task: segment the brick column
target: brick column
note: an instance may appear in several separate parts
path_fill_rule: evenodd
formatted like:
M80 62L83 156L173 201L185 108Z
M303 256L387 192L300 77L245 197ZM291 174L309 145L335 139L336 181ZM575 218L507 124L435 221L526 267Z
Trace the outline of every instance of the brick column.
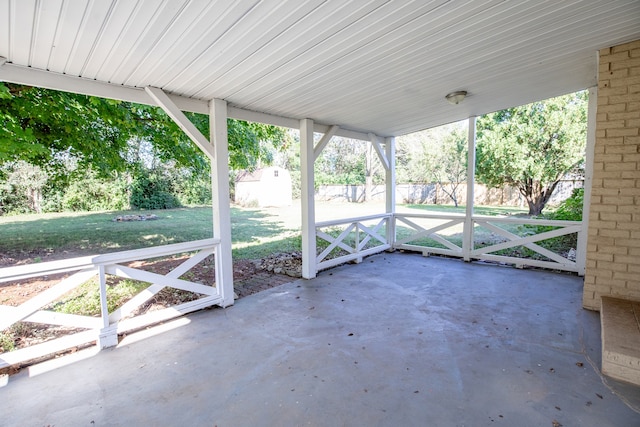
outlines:
M589 219L586 268L583 298L583 306L589 309L600 310L600 296L609 295L631 299L640 300L640 40L601 50L599 60L598 92L594 170Z

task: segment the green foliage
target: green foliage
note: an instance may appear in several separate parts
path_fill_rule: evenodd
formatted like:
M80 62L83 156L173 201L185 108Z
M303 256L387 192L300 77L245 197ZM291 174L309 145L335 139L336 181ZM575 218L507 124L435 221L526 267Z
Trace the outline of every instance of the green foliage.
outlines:
M132 208L139 209L169 209L179 207L180 203L177 197L173 194L171 181L161 174L152 172L148 174L140 175L134 178L130 190L130 204Z
M62 197L61 204L62 210L69 211L97 211L120 210L128 208L128 199L126 182L122 179L107 179L99 178L92 170L87 170L83 176L77 176L72 179Z
M548 215L551 219L575 221L582 221L584 194L584 188L577 188L573 190L572 195L563 201L556 210Z
M0 166L21 161L42 169L49 177L50 194L57 194L57 201L45 204L50 208L60 205L60 194L64 193L70 174L92 170L101 178L113 177L114 172L127 172L133 175L139 175L141 168L154 168L159 163L170 162L173 169L186 169L194 176L209 176L209 160L160 108L26 86L0 82ZM274 152L285 144L286 134L283 128L228 119L229 160L231 169L254 169L261 163L271 163ZM207 193L197 179L176 190L190 202L207 198ZM209 135L209 116L200 114L186 113L189 118L204 135ZM178 203L170 197L155 191L155 198L147 206L174 206ZM14 196L3 186L0 198L2 211L8 211L2 206L9 201L15 206ZM155 178L149 178L152 185Z
M584 160L584 151L586 136L586 118L587 92L576 93L501 111L483 116L477 120L477 148L476 175L479 181L493 187L499 187L507 184L516 187L527 200L530 215L539 215L549 199L560 179L569 173L577 173Z
M458 201L458 189L461 183L466 181L467 147L466 121L438 127L398 138L396 152L397 181L409 183L437 183L457 207Z
M367 172L367 156L371 156L372 162L380 163L374 150L370 150L369 144L365 141L354 140L335 137L324 149L318 158L315 163L315 185L360 185L365 184ZM374 183L379 183L384 181L384 175L381 167L372 167L372 179Z

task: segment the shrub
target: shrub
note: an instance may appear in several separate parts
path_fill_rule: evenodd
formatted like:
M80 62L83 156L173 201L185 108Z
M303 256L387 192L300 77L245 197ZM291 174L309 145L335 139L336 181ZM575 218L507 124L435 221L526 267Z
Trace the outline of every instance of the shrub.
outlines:
M577 188L573 190L572 195L562 202L554 212L549 215L551 219L575 221L581 221L582 217L584 194L584 188Z
M167 178L155 173L150 173L147 175L136 176L131 185L130 204L132 208L141 209L167 209L179 207L180 203L177 197L172 193L171 182Z

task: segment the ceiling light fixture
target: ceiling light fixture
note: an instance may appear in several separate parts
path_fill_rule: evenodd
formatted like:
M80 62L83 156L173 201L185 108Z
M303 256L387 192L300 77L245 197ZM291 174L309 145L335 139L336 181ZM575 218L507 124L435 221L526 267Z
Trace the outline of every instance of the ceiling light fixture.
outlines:
M456 105L463 101L467 95L467 91L457 91L449 93L445 96L446 100L450 103Z

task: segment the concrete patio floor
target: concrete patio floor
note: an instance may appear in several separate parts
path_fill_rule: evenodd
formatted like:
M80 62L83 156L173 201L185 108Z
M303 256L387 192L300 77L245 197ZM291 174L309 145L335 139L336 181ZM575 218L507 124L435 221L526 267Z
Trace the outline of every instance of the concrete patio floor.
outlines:
M105 350L93 357L29 378L29 370L12 377L0 391L0 426L106 426L110 425L199 426L561 426L639 426L640 388L600 377L599 314L581 309L582 279L572 275L504 267L400 253L385 253L366 258L361 265L348 265L324 272L312 281L300 280L243 298L230 308L205 310L173 323L181 326L137 342L128 337L117 348Z

